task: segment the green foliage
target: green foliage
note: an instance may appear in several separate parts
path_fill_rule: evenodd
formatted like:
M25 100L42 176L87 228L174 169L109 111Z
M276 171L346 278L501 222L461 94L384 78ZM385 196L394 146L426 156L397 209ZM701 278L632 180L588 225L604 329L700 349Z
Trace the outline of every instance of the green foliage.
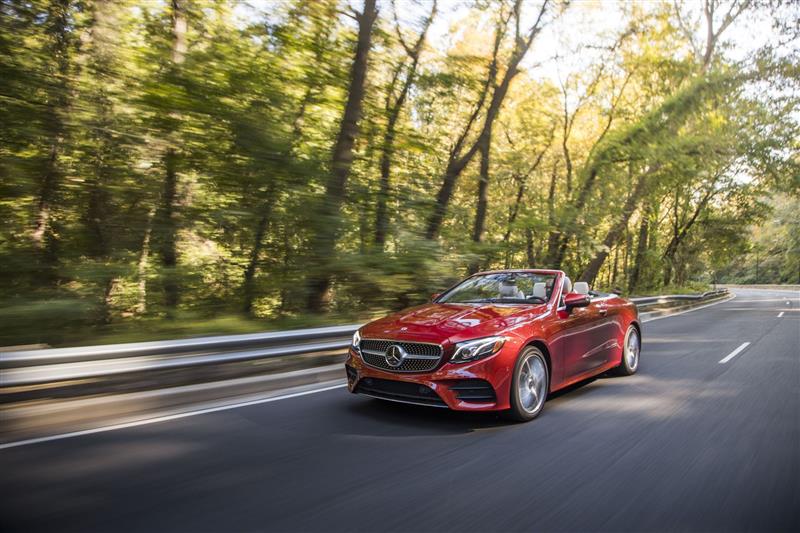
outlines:
M782 49L792 28L778 24L772 42L735 61L725 54L735 43L721 43L708 65L676 19L672 2L623 5L618 36L609 27L581 36L577 51L557 57L557 78L541 69L536 44L511 86L491 132L488 207L482 239L473 240L480 156L465 168L454 189L439 239L424 239L424 230L456 143L474 144L489 104L479 98L489 80L495 25L504 1L477 2L455 12L443 1L429 36L392 132L385 243L376 244L377 209L390 107L410 66L407 46L431 8L424 2L399 3L398 19L384 3L373 31L360 124L341 207L332 210L324 193L348 95L358 32L347 2L294 0L269 4L270 13L227 0L160 2L69 0L0 1L0 345L46 342L64 344L252 331L360 320L423 302L476 268L561 267L575 278L601 256L593 285L639 294L704 290L711 282L798 282L800 258L798 124L798 56ZM322 274L332 280L327 314L311 314L307 308L309 276ZM570 13L588 7L575 5L547 16L557 34L572 35ZM512 23L499 43L499 80L514 44ZM330 252L320 259L318 237L329 224L338 228ZM525 1L522 22L539 7ZM771 16L754 10L741 16Z
M758 283L777 283L796 284L800 283L800 211L800 198L783 194L777 194L768 199L769 214L762 222L750 228L749 239L730 255L741 258L734 262L719 259L718 267L722 276L731 283L753 284Z

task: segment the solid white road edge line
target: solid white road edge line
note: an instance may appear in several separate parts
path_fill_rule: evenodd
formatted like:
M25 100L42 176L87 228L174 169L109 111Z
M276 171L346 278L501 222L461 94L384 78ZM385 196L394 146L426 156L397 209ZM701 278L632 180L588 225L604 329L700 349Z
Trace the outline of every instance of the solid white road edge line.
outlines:
M35 438L0 444L0 450L33 444L58 440L81 436L152 424L216 412L228 410L303 396L345 387L347 383L343 383L332 386L289 394L218 406L140 420L67 433Z
M780 312L777 316L777 318L781 318L784 314L784 312Z
M723 303L728 302L737 297L735 293L730 296L732 297L727 298L705 305L698 307L691 308L683 311L672 314L664 315L657 317L653 317L641 321L645 323L666 318L674 317L685 314L690 312L707 308Z
M725 364L748 347L750 344L750 342L745 342L742 344L732 352L721 360L718 362L721 364Z

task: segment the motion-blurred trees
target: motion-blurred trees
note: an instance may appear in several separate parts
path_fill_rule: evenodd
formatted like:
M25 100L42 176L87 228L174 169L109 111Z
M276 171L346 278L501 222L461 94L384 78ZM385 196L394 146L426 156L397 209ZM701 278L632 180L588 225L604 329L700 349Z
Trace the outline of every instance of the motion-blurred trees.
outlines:
M288 0L256 8L227 0L140 2L133 0L0 0L0 262L0 344L89 338L94 328L135 327L236 316L305 321L327 308L331 320L415 304L475 269L554 267L599 286L639 293L678 290L715 281L797 282L800 268L798 233L798 4L749 0L617 4L605 19L591 3L569 5L555 0L484 0L459 4L430 0ZM750 23L769 29L762 43L744 43ZM604 22L591 30L571 31L583 15Z

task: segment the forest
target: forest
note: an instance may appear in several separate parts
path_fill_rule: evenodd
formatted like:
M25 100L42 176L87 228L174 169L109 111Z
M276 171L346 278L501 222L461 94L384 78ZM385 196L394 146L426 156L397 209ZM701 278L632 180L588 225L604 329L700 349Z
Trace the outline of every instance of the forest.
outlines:
M420 303L472 272L501 268L557 268L600 289L635 295L704 291L714 283L800 283L800 67L800 4L784 0L710 0L617 2L545 0L43 0L0 0L0 345L92 343L348 323Z

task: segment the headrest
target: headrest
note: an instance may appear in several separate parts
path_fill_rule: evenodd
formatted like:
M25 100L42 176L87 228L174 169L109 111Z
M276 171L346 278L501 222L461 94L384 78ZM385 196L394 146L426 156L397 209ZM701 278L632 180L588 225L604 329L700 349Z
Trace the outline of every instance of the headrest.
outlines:
M522 291L514 284L506 284L505 282L500 285L500 296L508 298L524 298Z
M572 292L572 283L569 277L565 276L563 282L563 294L565 295L571 292Z
M543 282L539 282L534 284L533 289L533 296L547 300L546 293L546 284Z
M574 284L573 291L580 294L588 295L589 293L589 286L587 282L575 282Z

